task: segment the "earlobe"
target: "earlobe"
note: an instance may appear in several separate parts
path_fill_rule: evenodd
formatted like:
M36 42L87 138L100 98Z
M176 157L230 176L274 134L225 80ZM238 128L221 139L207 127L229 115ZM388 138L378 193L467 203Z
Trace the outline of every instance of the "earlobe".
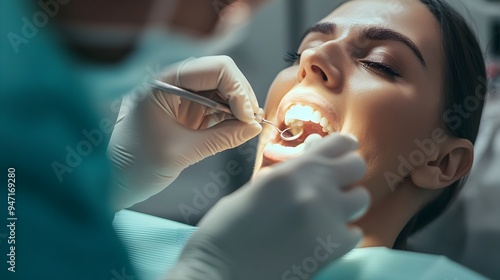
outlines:
M448 140L440 145L438 150L428 162L414 169L410 176L414 184L418 187L429 189L438 189L445 188L466 175L470 171L473 161L473 145L469 140L460 138L449 138Z

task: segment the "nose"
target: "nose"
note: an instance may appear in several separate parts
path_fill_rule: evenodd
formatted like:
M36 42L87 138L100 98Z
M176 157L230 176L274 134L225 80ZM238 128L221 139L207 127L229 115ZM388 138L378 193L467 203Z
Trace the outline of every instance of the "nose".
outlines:
M331 89L339 87L341 84L341 75L339 69L333 65L332 61L332 57L328 55L322 47L315 48L309 49L303 51L301 55L299 69L298 74L297 72L299 82L302 82L303 80L310 79L312 83L322 83L327 87Z

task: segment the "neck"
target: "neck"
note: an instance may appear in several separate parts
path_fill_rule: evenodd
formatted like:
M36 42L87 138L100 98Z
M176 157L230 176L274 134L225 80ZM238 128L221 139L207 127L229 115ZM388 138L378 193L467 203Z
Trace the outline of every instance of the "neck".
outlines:
M396 239L401 231L414 214L418 212L423 204L427 199L428 194L425 193L420 189L414 186L410 179L409 181L402 184L391 194L387 196L384 200L380 201L376 204L371 206L367 213L360 219L354 223L362 229L365 234L360 247L375 247L380 246L392 248Z

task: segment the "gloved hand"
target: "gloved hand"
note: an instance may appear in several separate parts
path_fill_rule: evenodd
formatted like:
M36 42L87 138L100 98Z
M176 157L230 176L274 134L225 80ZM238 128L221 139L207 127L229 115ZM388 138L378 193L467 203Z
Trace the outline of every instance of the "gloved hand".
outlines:
M114 170L113 196L115 211L130 206L159 192L175 180L183 169L211 155L238 146L256 136L262 128L253 115L259 111L257 100L251 86L231 58L224 56L213 56L187 60L168 68L159 80L193 91L217 90L221 96L213 91L208 97L222 99L228 103L234 115L228 115L171 94L152 89L142 97L128 96L123 99L118 118L108 148L108 154Z
M243 280L248 279L307 279L325 265L343 255L357 245L362 236L360 229L346 224L360 217L368 207L369 195L364 188L351 186L362 177L365 171L365 165L360 155L354 151L358 146L356 141L350 137L334 134L320 141L316 147L312 147L302 156L278 165L271 171L222 199L211 209L201 221L198 229L186 245L178 263L166 279L210 279L214 280L227 279Z

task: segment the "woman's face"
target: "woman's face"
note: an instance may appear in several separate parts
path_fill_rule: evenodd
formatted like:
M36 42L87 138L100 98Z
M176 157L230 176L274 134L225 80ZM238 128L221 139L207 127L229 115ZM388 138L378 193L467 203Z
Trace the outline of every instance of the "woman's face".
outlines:
M361 183L369 189L374 203L381 200L392 192L384 175L387 171L404 177L409 174L398 174L398 168L403 158L408 160L409 154L419 148L414 142L431 138L432 130L439 126L441 118L440 105L443 76L442 71L443 59L439 24L425 6L416 0L360 0L346 3L315 25L304 38L298 50L301 57L295 63L278 74L269 90L265 110L266 118L284 127L302 125L305 134L295 142L283 142L271 126L265 126L259 142L256 165L257 172L275 163L280 162L300 154L302 149L301 143L311 134L326 135L333 132L350 133L359 138L359 152L367 162L367 173Z

